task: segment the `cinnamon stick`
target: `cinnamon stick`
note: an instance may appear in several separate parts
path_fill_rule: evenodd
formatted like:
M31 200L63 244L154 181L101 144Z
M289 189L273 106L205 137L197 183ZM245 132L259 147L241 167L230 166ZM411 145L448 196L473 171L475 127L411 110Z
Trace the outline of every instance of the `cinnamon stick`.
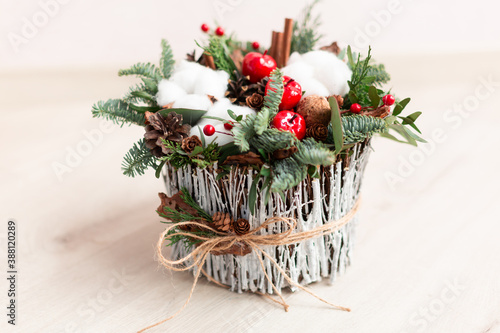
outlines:
M289 58L291 48L291 44L293 31L293 19L287 18L285 19L284 34L284 38L282 46L282 50L281 61L282 66L286 66L287 63Z
M216 68L213 57L212 56L205 53L204 52L203 56L205 60L206 66L214 70L216 69Z
M279 68L283 67L283 63L282 62L283 58L282 57L283 51L283 47L284 33L278 31L277 36L275 54L275 59L277 63L277 67Z
M272 35L271 46L268 53L274 59L276 59L276 54L275 54L277 43L277 38L278 32L276 31L272 31Z

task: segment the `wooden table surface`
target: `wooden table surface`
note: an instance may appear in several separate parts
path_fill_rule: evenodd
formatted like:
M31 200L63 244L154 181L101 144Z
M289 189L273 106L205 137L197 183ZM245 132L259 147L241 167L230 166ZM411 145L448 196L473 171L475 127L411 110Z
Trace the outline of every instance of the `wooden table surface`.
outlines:
M321 281L311 286L315 293L335 303L353 308L350 313L333 310L303 292L284 294L291 307L289 312L256 295L231 293L203 280L199 282L189 306L179 316L150 332L500 332L500 187L499 170L500 78L499 53L461 55L436 55L382 58L393 77L394 92L401 97L412 96L409 111L424 110L419 126L430 143L417 149L377 137L363 186L363 204L352 266L333 286ZM184 303L194 279L187 273L172 273L159 268L154 258L154 244L164 227L155 213L162 184L152 173L133 179L121 175L120 165L123 155L142 134L142 128L105 128L101 120L90 118L90 106L97 100L121 95L134 80L116 77L116 68L52 72L2 73L0 80L2 99L0 130L2 161L0 168L1 270L6 273L6 235L8 219L16 219L18 231L17 324L8 326L6 314L1 315L0 332L133 332L171 315ZM6 312L8 286L5 278L0 278L1 311ZM73 156L77 150L84 156Z

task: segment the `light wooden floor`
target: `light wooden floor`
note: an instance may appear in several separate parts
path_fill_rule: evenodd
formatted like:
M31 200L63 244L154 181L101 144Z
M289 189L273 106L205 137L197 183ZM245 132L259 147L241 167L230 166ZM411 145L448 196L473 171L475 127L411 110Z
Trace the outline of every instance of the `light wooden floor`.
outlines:
M188 308L176 318L152 332L500 332L500 187L499 168L500 83L488 88L481 83L482 78L500 82L499 53L454 56L390 57L382 59L393 74L394 91L401 97L413 96L409 111L425 111L419 124L425 135L432 143L419 150L380 139L376 140L364 183L364 199L353 265L333 286L321 282L312 286L313 291L333 302L353 308L351 313L332 310L302 292L285 295L292 309L288 312L255 295L230 293L204 281L200 282ZM151 174L133 180L122 176L120 170L121 157L142 134L141 128L114 128L93 145L86 146L84 132L98 129L102 121L90 118L90 107L95 100L121 95L133 80L115 77L116 69L26 73L2 73L0 80L2 100L0 131L2 161L0 168L1 270L6 271L5 238L7 218L14 218L18 225L18 262L19 270L18 325L14 328L6 324L6 279L0 278L1 332L133 332L172 314L182 305L193 283L189 274L164 272L154 260L154 244L163 227L154 211L158 204L157 192L163 190L162 183ZM55 162L64 163L70 149L86 149L89 153L58 178L53 168ZM391 186L386 177L398 175L398 169L404 173ZM446 114L456 106L464 112Z

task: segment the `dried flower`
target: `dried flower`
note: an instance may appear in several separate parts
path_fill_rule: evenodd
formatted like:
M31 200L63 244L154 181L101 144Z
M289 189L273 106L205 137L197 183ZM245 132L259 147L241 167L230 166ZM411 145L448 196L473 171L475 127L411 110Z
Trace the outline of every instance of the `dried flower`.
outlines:
M202 143L199 137L195 135L192 136L187 138L184 138L181 143L181 148L187 153L191 153L196 148L194 147L202 146Z
M264 102L264 98L261 94L255 93L251 94L253 95L247 97L246 100L246 104L251 108L255 110L260 110L262 107Z
M328 129L325 125L317 123L315 123L306 128L306 137L310 137L313 138L318 141L322 142L326 141L328 134Z

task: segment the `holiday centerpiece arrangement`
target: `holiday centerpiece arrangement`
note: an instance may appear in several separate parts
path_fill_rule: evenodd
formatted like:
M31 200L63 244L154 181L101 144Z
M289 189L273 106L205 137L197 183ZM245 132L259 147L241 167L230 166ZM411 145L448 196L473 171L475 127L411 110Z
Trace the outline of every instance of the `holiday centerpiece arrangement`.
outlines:
M236 292L248 291L281 296L280 290L286 286L293 290L326 278L332 281L350 263L362 179L373 134L414 145L424 141L415 132L420 133L415 123L421 112L403 116L402 112L411 99L398 99L384 88L390 80L384 66L373 62L370 49L365 57L349 48L341 48L336 42L318 49L318 21L312 18L310 5L299 23L286 18L283 32L272 32L271 48L262 48L258 42L242 42L219 27L213 31L204 23L201 28L207 35L206 40L196 44L203 50L198 58L193 51L185 60L175 61L169 44L163 40L159 66L148 63L140 63L119 71L119 75L136 75L141 81L122 98L99 102L94 105L92 114L122 124L129 123L144 127L144 137L134 144L124 158L123 173L128 176L142 175L150 168L165 181L166 193L160 193L160 204L157 211L168 225L158 244L159 261L166 267L176 270L191 270L197 278L201 275ZM163 257L162 250L166 245L171 247L170 258Z

